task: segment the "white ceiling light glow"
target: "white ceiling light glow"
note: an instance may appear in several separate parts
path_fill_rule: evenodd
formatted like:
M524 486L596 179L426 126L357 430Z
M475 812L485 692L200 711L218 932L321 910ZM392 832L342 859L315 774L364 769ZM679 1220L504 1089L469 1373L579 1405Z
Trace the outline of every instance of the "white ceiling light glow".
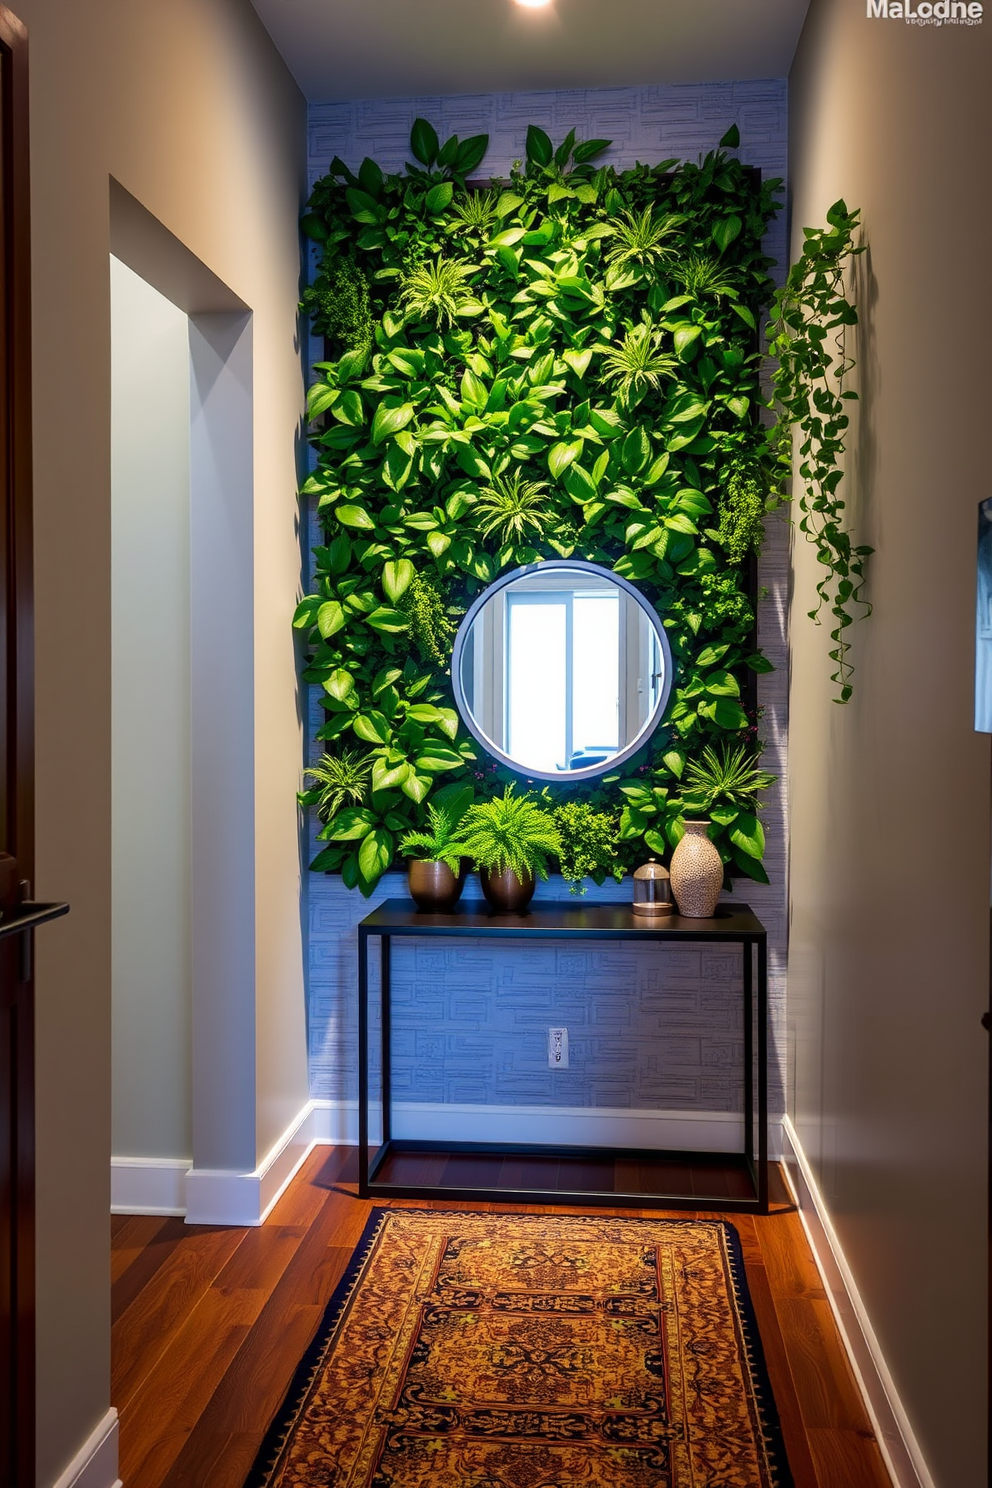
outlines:
M515 0L518 5L528 8L541 8L546 6L551 3L551 0Z

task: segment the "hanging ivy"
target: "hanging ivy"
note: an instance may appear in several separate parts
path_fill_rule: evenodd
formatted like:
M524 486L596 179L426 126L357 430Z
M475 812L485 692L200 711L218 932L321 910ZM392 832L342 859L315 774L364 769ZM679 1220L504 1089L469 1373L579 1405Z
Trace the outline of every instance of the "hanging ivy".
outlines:
M859 322L856 308L845 292L845 277L852 259L865 250L854 242L860 216L839 199L827 213L827 229L806 229L803 251L776 296L767 331L771 353L778 360L773 375L777 420L775 441L780 484L784 488L793 474L793 431L798 435L798 483L799 529L815 547L817 559L825 571L816 586L817 601L808 616L818 624L824 605L833 617L831 658L838 703L846 703L852 695L853 668L845 632L859 612L865 618L872 610L864 594L867 561L874 549L853 543L839 489L842 480L849 401L857 401L857 393L843 384L855 364L846 344L846 331Z
M399 835L426 823L426 804L444 785L467 784L486 797L514 777L481 753L453 707L449 656L454 630L474 597L504 569L571 555L603 565L637 584L664 620L677 671L667 717L640 754L603 779L550 787L555 800L619 816L618 866L634 866L648 853L668 855L683 833L685 771L709 747L755 747L757 719L747 708L747 672L770 669L754 646L754 614L744 570L759 537L758 494L767 489L770 455L761 418L757 323L773 292L762 244L778 189L720 148L697 165L672 161L620 171L596 163L609 141L578 141L573 130L557 147L540 128L528 129L526 157L507 181L480 188L466 179L484 160L487 137L441 142L429 122L416 121L407 173L387 175L370 159L355 174L337 158L314 190L303 225L318 247L314 325L326 339L326 359L316 364L307 402L317 465L302 491L314 499L325 541L315 549L314 584L294 620L311 642L304 680L320 688L326 720L317 737L356 774L356 748L370 769L361 801L338 799L320 833L327 845L312 864L368 892L393 861ZM714 836L729 871L766 881L754 801L713 803ZM316 786L303 802L323 800Z

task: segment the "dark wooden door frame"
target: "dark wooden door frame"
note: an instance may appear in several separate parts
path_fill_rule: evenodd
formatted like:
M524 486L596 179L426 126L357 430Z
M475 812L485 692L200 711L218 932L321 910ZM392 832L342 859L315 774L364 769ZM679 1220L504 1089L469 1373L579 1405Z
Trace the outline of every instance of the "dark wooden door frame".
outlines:
M34 829L33 646L29 178L26 28L0 4L0 414L0 474L2 517L0 544L0 781L0 910L7 925L21 900L30 899L34 875ZM35 1473L34 1140L34 1013L30 950L31 934L4 935L0 947L0 1317L0 1480L17 1488L33 1488Z

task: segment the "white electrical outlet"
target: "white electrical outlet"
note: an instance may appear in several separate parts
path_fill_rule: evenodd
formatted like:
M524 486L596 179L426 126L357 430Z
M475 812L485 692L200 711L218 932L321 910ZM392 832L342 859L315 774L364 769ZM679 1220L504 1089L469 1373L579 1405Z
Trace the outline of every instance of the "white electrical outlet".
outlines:
M550 1027L548 1031L548 1060L549 1068L556 1069L564 1069L569 1067L569 1061L568 1029L564 1027Z

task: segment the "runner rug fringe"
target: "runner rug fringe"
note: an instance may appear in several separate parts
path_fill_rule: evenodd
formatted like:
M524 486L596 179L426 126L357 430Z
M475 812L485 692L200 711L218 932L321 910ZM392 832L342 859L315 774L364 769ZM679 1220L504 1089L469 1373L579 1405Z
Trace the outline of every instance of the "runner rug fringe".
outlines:
M746 1284L738 1236L732 1225L710 1221L376 1209L261 1449L244 1488L726 1488L792 1488Z

